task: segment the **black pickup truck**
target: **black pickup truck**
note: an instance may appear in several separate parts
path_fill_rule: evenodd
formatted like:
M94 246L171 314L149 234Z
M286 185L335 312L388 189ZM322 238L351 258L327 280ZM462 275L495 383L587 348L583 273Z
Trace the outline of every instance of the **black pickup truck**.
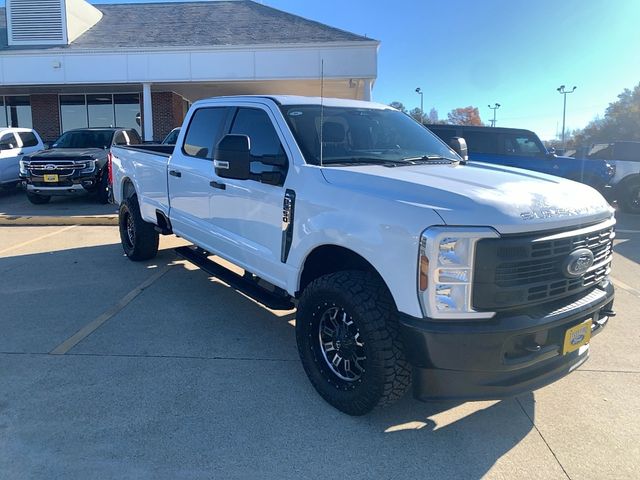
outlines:
M121 128L86 128L67 131L54 142L49 149L42 150L24 157L20 163L20 176L28 198L33 204L43 204L49 202L51 196L86 194L95 194L101 203L107 203L110 195L108 168L109 149L114 145L131 145L143 143L136 130Z

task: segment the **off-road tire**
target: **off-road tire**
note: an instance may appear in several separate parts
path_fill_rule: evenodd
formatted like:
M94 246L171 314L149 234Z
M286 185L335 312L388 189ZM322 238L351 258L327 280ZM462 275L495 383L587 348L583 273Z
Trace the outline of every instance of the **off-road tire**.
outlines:
M640 181L630 181L622 189L621 194L618 199L620 206L625 213L640 214Z
M349 415L364 415L376 407L390 405L404 395L411 383L411 370L403 351L403 346L399 336L396 310L390 294L381 279L372 273L361 271L344 271L323 276L310 283L305 289L299 301L296 322L296 337L299 354L305 371L316 390L329 404ZM359 380L347 382L339 378L329 367L326 354L323 358L319 329L322 315L333 307L339 307L350 316L359 332L365 354L364 367Z
M159 234L155 230L153 224L144 221L140 214L137 197L135 196L128 198L121 203L119 211L119 227L121 242L124 252L131 261L142 261L151 259L155 257L158 251L159 239Z
M50 203L49 202L51 198L52 197L48 196L40 195L35 193L27 192L27 197L29 201L33 204L38 205Z
M96 194L96 197L99 203L104 204L109 203L110 199L110 191L107 171L106 170L101 173Z

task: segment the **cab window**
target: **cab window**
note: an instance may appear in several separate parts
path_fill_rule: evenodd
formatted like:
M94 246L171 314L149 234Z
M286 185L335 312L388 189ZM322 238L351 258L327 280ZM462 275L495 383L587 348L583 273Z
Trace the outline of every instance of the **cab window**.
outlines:
M504 150L507 155L532 156L540 156L544 154L536 138L530 135L507 135L504 136Z
M240 108L235 118L230 134L248 135L250 139L250 152L252 157L259 161L269 162L269 158L284 158L285 154L279 138L270 118L265 111L258 109L244 108Z
M0 137L0 150L7 150L15 148L17 148L17 141L13 134L14 133L7 133L1 136Z
M193 157L212 160L214 154L215 146L220 139L227 115L228 110L227 107L212 107L208 108L200 108L194 113L189 123L182 148L183 154Z
M37 146L39 142L37 138L33 132L26 131L28 132L18 132L18 135L22 141L23 147L30 147Z
M467 144L468 152L472 154L474 153L483 154L490 154L494 155L499 153L499 149L498 134L491 132L469 131L463 131L462 135Z

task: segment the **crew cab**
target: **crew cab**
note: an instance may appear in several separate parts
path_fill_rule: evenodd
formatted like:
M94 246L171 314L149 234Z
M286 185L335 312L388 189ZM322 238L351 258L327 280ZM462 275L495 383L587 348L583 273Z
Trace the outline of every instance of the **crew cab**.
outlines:
M616 200L622 209L629 213L640 214L640 142L634 141L616 141L616 142L596 144L586 149L580 149L575 157L592 159L605 160L613 166L615 172L609 183L611 187L610 197Z
M26 128L0 128L0 187L13 187L19 183L19 163L23 155L27 155L44 148L44 144L38 133L34 130Z
M604 160L577 159L565 156L559 156L547 151L544 145L533 131L521 129L477 126L437 125L426 125L430 130L446 142L453 137L461 137L465 139L468 149L469 160L487 163L511 166L553 175L581 182L591 186L604 193L614 172L613 168Z
M271 309L296 308L296 340L302 364L313 386L326 401L347 414L360 415L399 399L411 384L418 399L493 399L530 391L566 375L587 360L592 336L600 332L613 315L614 288L609 280L615 219L607 201L591 187L557 177L504 166L465 162L465 144L460 138L453 149L411 118L388 106L363 101L287 96L237 96L200 100L191 106L174 147L164 145L112 146L114 200L119 204L120 237L125 254L133 261L149 260L157 254L159 234L176 234L194 244L175 252ZM227 269L219 257L244 270L243 276Z
M140 137L135 129L113 128L86 128L67 131L55 141L49 149L41 150L29 155L25 155L20 162L20 176L30 202L37 204L49 203L51 196L87 194L95 194L101 203L108 203L110 196L108 161L109 148L113 145L132 145L141 143Z

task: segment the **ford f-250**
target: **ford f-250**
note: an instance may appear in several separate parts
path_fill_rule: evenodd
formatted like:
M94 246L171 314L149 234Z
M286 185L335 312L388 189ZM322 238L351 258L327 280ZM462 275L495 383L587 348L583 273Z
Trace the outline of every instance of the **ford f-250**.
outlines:
M587 185L539 173L494 165L466 163L456 152L465 153L462 139L455 151L409 117L385 105L359 101L280 96L211 98L193 104L173 146L112 147L114 197L119 206L120 235L125 254L133 261L154 258L158 248L158 234L174 233L195 244L177 250L179 254L271 308L297 308L296 337L301 361L312 384L324 399L343 412L356 416L398 399L413 382L414 395L420 399L495 399L535 389L567 374L587 360L591 339L613 316L614 289L609 280L615 222L611 208L600 194ZM214 255L243 268L244 276L224 269Z

